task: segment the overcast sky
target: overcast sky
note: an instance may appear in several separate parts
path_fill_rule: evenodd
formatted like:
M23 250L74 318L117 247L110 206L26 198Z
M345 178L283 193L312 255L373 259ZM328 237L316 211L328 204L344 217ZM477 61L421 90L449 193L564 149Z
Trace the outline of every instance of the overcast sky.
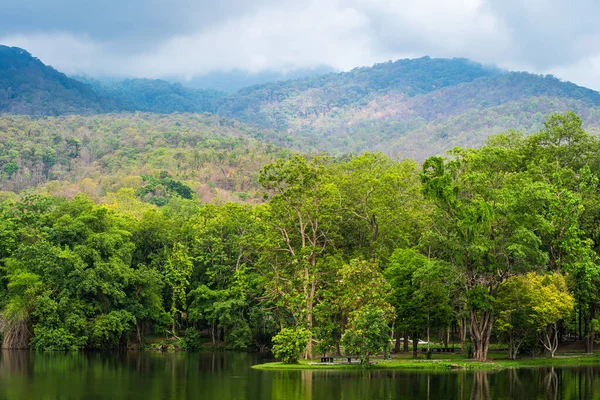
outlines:
M427 55L434 57L464 57L510 69L553 74L563 79L600 90L600 2L593 0L414 0L120 0L0 0L0 43L24 48L45 62L66 73L157 78L177 76L190 78L210 72L237 69L254 72L266 70L287 71L324 65L343 70L389 60Z

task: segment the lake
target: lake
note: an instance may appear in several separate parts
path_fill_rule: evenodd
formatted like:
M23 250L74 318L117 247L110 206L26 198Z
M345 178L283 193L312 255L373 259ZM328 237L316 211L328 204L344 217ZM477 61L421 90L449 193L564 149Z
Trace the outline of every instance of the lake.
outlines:
M176 400L193 399L227 400L246 399L279 399L283 400L306 399L386 400L391 399L474 399L600 399L600 365L574 368L544 368L475 372L459 371L430 373L381 370L367 371L264 371L250 369L251 364L267 361L256 354L218 352L182 353L129 352L123 353L38 353L23 351L2 351L0 355L0 400L35 399L130 399L137 400L168 399Z

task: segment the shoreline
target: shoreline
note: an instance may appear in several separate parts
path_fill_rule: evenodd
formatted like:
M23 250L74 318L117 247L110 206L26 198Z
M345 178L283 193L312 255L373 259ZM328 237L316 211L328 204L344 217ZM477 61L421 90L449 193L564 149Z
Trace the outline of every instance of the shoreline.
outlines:
M514 360L504 359L492 359L484 362L480 362L466 359L445 359L433 360L419 359L373 360L377 362L367 367L357 364L326 364L322 365L316 364L309 364L309 361L302 360L297 364L285 364L281 362L272 362L253 365L252 369L277 371L290 370L378 370L382 369L416 371L420 370L425 371L482 370L496 370L543 367L568 367L600 364L600 354L579 355L563 355L552 358L548 357L526 358Z

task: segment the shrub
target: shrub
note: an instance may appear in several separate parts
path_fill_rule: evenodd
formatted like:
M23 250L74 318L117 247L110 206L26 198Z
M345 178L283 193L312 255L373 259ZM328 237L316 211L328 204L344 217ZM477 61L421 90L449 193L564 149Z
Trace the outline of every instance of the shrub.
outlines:
M274 344L273 349L273 354L287 364L293 364L297 363L302 352L305 350L311 335L307 329L303 328L298 328L294 329L288 328L284 328L275 336L274 336L272 340Z
M248 324L243 320L241 323L231 328L228 334L226 339L227 343L227 348L235 350L242 350L248 348L252 341L252 333L250 328Z
M342 337L341 343L345 350L346 354L350 354L357 355L361 358L361 362L369 363L370 357L382 352L386 351L389 346L389 327L385 321L384 312L380 309L371 307L357 313L352 323L351 328L346 331Z
M192 327L191 328L186 329L184 337L182 338L180 342L183 349L192 351L201 348L202 339L200 334L198 330Z

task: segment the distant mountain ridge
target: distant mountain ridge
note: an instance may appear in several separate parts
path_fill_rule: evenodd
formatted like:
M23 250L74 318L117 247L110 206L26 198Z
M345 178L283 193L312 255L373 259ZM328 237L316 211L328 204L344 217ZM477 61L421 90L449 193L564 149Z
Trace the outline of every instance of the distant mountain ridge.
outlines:
M25 50L15 47L0 46L0 114L23 114L35 116L70 114L92 114L118 110L117 104L112 99L103 97L90 86L74 80L44 64Z
M512 72L484 66L466 59L438 59L426 57L389 62L358 68L342 73L330 73L250 86L229 94L213 90L193 89L161 80L131 79L108 84L90 80L85 83L74 80L47 66L24 50L0 45L0 114L25 114L39 117L48 115L81 114L85 115L114 112L191 113L210 113L231 118L262 129L259 139L299 151L341 153L369 151L381 151L400 157L407 156L422 159L432 154L441 153L454 146L480 146L490 134L510 129L532 132L540 128L546 113L573 110L582 116L587 128L593 132L600 131L600 93L553 77L520 72Z

